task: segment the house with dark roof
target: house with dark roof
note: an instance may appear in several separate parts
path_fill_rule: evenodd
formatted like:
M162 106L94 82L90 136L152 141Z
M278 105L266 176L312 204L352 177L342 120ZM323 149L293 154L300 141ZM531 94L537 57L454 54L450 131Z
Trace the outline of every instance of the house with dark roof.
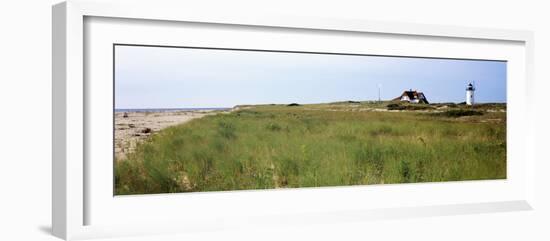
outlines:
M419 92L415 90L409 89L411 90L405 91L399 96L393 99L395 101L405 101L411 103L418 103L429 104L429 103L426 97L423 92Z

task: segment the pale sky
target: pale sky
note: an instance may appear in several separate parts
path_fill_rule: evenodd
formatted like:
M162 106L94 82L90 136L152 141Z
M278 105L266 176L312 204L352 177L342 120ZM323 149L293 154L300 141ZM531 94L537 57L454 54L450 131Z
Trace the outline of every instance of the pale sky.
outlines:
M317 103L352 100L378 100L378 86L381 85L381 99L386 100L397 97L405 90L412 89L422 91L430 102L465 102L465 89L468 82L475 81L477 89L475 93L476 102L506 102L506 62L420 58L360 56L296 53L199 49L160 47L126 46L116 45L115 50L115 109L150 108L198 108L231 107L244 104L258 104Z

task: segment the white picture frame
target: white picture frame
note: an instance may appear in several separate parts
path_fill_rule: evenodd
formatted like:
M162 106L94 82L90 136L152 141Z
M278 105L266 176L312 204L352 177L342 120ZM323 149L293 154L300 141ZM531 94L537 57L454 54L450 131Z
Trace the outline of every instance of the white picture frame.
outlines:
M534 130L529 117L533 115L530 108L532 88L533 34L527 31L487 29L462 27L333 19L318 19L287 16L255 15L214 15L186 8L185 4L172 1L161 4L154 1L137 2L111 1L107 2L72 0L53 6L53 121L52 218L53 234L64 239L78 239L130 235L187 232L256 225L291 225L296 222L327 223L351 220L364 220L522 210L529 210L533 208L535 158L534 153ZM94 112L93 96L101 93L87 93L88 89L100 88L95 80L91 86L84 78L92 78L86 72L86 68L98 69L97 75L108 74L89 59L90 50L102 59L102 45L87 45L86 41L104 42L125 40L135 43L156 43L154 38L144 40L138 35L129 34L119 37L107 34L99 25L111 24L118 30L130 29L127 25L104 21L92 30L86 28L86 19L107 19L138 24L153 22L147 28L153 31L164 23L179 24L207 24L203 26L223 26L224 31L234 31L230 28L253 28L257 30L298 31L305 34L312 31L319 35L334 33L370 34L395 38L422 38L426 41L441 41L444 51L432 55L482 58L486 55L511 61L512 77L508 79L508 87L518 90L510 99L508 117L510 121L508 139L511 177L504 181L466 182L348 187L302 189L159 195L133 196L116 198L101 189L110 182L98 183L96 176L113 170L86 159L93 143L104 139L85 141L90 132L90 118L110 118ZM361 208L361 203L351 201L346 208L340 208L321 201L316 205L308 205L307 200L333 198L330 202L342 204L345 199L370 195L395 198L427 192L427 198L445 193L454 190L467 196L459 198L451 195L437 202L418 199L407 202L391 202L382 198L372 202L369 207ZM251 205L237 205L245 200L266 201L287 198L306 200L289 205L284 202L278 207L267 208ZM184 201L192 210L185 209L193 219L193 223L178 216L175 207ZM207 212L203 208L221 201L235 205L230 208L220 207ZM139 216L121 218L137 208L142 209ZM497 42L509 47L506 54L500 54ZM487 48L483 51L459 51L467 48ZM405 50L401 49L391 54L399 55ZM167 207L162 209L148 207L160 205ZM263 33L249 33L261 38ZM416 55L411 49L407 56ZM89 169L100 170L91 174ZM171 44L169 39L162 44ZM421 48L414 51L429 51ZM96 37L86 38L90 34Z

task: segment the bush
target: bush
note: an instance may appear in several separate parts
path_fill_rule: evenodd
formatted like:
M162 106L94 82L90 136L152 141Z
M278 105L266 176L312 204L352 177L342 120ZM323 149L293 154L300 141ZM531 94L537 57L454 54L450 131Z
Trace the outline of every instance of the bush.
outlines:
M439 107L444 106L449 106L456 105L456 103L452 102L441 102L439 103L431 103L430 105Z
M470 116L483 115L483 112L479 111L471 110L458 109L456 110L450 110L440 113L436 113L434 114L441 115L447 117L452 117L456 118L466 116Z
M396 103L392 103L390 104L389 104L386 106L388 110L404 110L405 108L405 107L400 105Z
M404 106L405 111L406 110L420 110L435 109L431 106L419 104L414 104L416 105L412 105Z
M386 106L388 110L419 110L434 109L434 107L428 105L422 104L413 104L403 105L396 103L391 103Z
M290 104L286 105L288 106L300 106L300 104L296 103L292 103Z

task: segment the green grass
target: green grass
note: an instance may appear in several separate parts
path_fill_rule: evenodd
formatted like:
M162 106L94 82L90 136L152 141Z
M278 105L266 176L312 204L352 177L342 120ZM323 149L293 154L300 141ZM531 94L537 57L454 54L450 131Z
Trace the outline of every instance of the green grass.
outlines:
M255 106L228 114L219 114L196 119L184 124L165 129L155 134L146 142L139 144L135 152L128 155L126 160L115 160L115 194L134 194L255 189L309 187L420 182L431 182L506 178L506 136L505 113L485 112L479 115L461 117L450 114L433 115L433 113L348 111L349 104L326 104L292 106L280 105ZM367 103L362 103L356 108L369 107ZM502 120L495 123L484 120ZM386 104L372 104L385 107Z

